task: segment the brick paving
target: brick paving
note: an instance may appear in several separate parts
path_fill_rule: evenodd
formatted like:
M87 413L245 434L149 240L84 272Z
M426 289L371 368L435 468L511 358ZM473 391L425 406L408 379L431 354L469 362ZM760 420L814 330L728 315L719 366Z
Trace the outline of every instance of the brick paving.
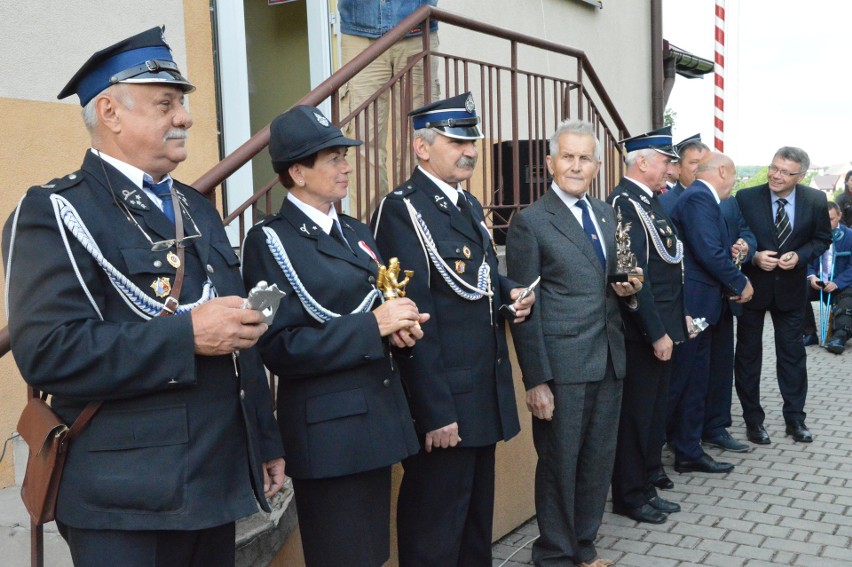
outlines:
M613 514L609 502L596 545L601 557L613 560L618 567L672 567L684 565L739 567L800 566L805 567L852 567L852 349L838 357L817 346L807 347L809 379L806 423L814 436L813 444L794 443L785 433L775 370L775 355L771 321L767 319L764 337L764 359L761 389L763 406L767 414L765 425L773 443L741 455L706 447L712 457L737 465L734 471L725 475L698 473L677 474L673 469L673 456L664 450L664 465L676 488L659 492L665 498L680 504L683 512L672 514L664 525L641 523ZM538 535L538 526L534 518L493 545L493 566L516 567L531 565L531 540ZM737 439L745 442L745 429L736 395L734 395L734 425L729 431Z

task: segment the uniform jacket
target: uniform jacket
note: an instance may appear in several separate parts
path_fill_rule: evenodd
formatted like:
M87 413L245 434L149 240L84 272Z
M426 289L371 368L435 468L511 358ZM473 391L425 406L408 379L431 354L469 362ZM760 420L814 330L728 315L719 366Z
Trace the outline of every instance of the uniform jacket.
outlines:
M643 287L638 294L639 308L635 313L623 313L627 340L642 340L651 343L661 338L666 334L675 342L686 340L685 314L682 279L682 267L680 263L670 264L664 261L649 240L643 224L633 204L638 204L652 219L658 235L670 255L675 253L677 241L676 230L656 198L652 199L637 185L624 177L606 200L622 215L622 224L630 223L631 249L645 275Z
M408 388L410 406L420 435L457 421L464 447L480 447L513 437L519 430L519 426L503 319L497 311L501 304L510 304L509 291L520 285L498 274L498 262L490 235L485 229L481 205L472 196L466 195L474 216L480 224L476 226L463 216L436 185L418 168L406 182L384 198L374 215L372 224L380 252L384 258L398 257L402 268L415 271L406 293L422 311L432 316L423 326L424 336L400 362L403 379ZM405 201L409 200L428 227L440 257L469 284L476 285L478 269L484 258L489 267L494 296L490 305L487 297L472 301L459 297L444 280L427 255L414 229Z
M685 270L684 290L687 311L694 317L703 317L711 324L716 324L722 312L724 296L740 295L747 283L747 279L733 263L730 250L728 227L715 197L705 183L698 180L678 199L673 209L671 217L683 239L685 252L684 258Z
M838 292L848 289L852 284L852 259L849 258L852 253L852 229L841 225L836 231L833 231L833 241L832 245L834 253L833 260L833 277L829 278L829 274L823 274L824 281L832 281L838 286ZM807 276L813 275L819 277L820 261L822 256L821 255L808 264Z
M678 181L667 191L661 194L657 198L658 202L662 205L664 211L670 218L675 205L675 204L679 198L686 190L684 186Z
M285 200L279 214L268 218L250 230L243 247L245 286L253 286L262 279L286 292L272 325L258 343L265 365L279 377L278 400L278 419L288 458L288 474L295 478L312 479L343 476L391 465L416 452L419 448L395 362L371 312L351 314L374 287L378 266L367 250L377 250L366 225L340 214L341 225L352 250L346 248L318 227L290 201ZM322 324L309 315L268 247L264 228L273 229L278 236L304 288L322 306L340 315ZM376 299L373 309L381 304Z
M757 241L756 251L771 250L779 252L779 256L790 251L796 252L799 259L797 266L791 270L774 269L768 272L750 263L743 266L743 273L750 278L755 290L753 299L745 305L746 309L767 309L773 304L782 311L801 309L805 292L807 265L825 251L831 242L831 231L825 195L820 191L800 185L795 186L795 219L792 233L783 249L779 250L774 222L775 213L771 204L771 192L767 184L738 191L736 197L745 220L754 233Z
M166 251L154 252L138 228L129 221L117 204L122 202L153 241L174 238L174 226L130 180L88 151L81 170L43 186L31 188L21 204L11 262L9 258L12 218L7 222L3 245L7 261L9 325L13 356L26 382L53 395L53 408L69 425L89 401L104 400L99 411L70 448L59 493L57 517L66 524L80 528L131 530L193 530L219 525L256 512L255 497L266 510L261 463L283 455L261 362L255 349L242 350L236 364L231 356L196 357L190 314L144 319L131 310L90 254L66 228L59 230L50 195L65 197L77 211L104 258L145 293L154 298L152 283L163 276L174 282L175 270L166 259ZM175 183L191 216L183 215L188 234L194 234L193 220L200 234L186 249L186 275L180 298L183 305L200 298L202 283L209 278L219 295L244 295L238 259L229 245L219 215L206 198L184 184ZM67 238L79 274L75 272L62 238ZM81 282L90 290L90 299L84 292Z
M611 356L616 376L624 377L626 366L623 327L618 298L607 282L607 273L613 273L616 265L615 234L616 222L612 206L590 197L592 212L597 219L606 253L607 268L605 272L582 226L551 187L540 199L514 217L507 238L507 259L509 275L520 282L532 281L540 275L542 279L536 290L536 304L528 320L511 328L526 389L550 381L563 384L601 381L605 376L607 357Z

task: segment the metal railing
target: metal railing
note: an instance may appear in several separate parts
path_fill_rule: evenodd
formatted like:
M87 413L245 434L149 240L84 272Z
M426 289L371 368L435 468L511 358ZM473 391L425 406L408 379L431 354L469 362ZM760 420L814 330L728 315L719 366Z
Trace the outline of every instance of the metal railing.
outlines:
M432 100L429 86L435 77L440 79L444 97L470 90L474 94L485 137L480 147L480 159L475 173L466 186L481 201L498 244L515 213L541 196L549 185L545 161L547 136L566 118L586 119L594 124L602 145L603 167L590 192L601 199L618 182L624 170L617 141L628 136L628 130L585 53L569 47L477 21L425 5L371 45L296 103L317 106L329 99L333 121L342 128L351 127L356 134L365 130L364 126L377 121L377 102L382 95L389 96L388 148L403 148L398 159L388 159L387 177L391 188L407 179L415 159L409 147L413 73L423 72L424 102ZM422 51L358 107L342 117L341 89L370 63L406 36L415 27L423 28ZM360 153L353 154L354 172L350 179L349 213L365 220L381 198L379 187L380 165L375 161L369 165ZM211 195L213 190L267 146L270 134L268 125L194 182L194 187L203 194ZM223 219L225 224L238 223L240 245L247 230L244 212L250 209L251 224L276 211L283 195L274 193L278 179L273 179ZM471 45L485 45L478 59L431 49L429 27L431 19L464 29ZM0 330L0 357L10 352L8 327ZM375 139L365 141L367 155L375 155L379 149ZM541 61L545 59L559 72L541 70Z

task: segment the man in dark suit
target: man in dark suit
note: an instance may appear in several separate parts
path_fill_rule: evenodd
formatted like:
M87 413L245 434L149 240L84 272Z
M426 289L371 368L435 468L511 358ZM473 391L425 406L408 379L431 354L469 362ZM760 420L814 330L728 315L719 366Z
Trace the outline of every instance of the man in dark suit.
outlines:
M824 254L810 263L808 267L808 281L810 288L806 299L805 314L805 340L812 336L815 340L817 331L811 301L821 300L832 305L834 316L831 335L824 345L833 354L843 354L846 343L852 335L852 262L849 258L852 254L852 229L841 225L841 208L836 202L827 202L832 231L832 244Z
M502 314L497 310L502 303L515 306L514 324L521 323L529 313L535 294L515 303L524 288L498 273L496 250L485 227L482 206L459 185L473 174L477 157L475 142L483 137L472 96L468 92L412 111L414 134L412 145L419 164L409 180L384 198L371 220L381 257L398 258L402 268L415 272L405 291L421 310L432 316L422 327L424 335L406 356L397 357L415 425L424 447L417 455L405 459L397 513L400 566L462 565L471 567L491 565L495 443L512 438L520 430Z
M195 89L180 73L157 27L93 54L59 95L79 95L92 144L79 171L30 190L6 226L3 251L7 261L9 325L15 360L26 382L52 395L53 410L69 425L92 400L104 403L69 448L57 504L57 524L76 565L234 566L235 519L253 514L284 482L283 451L260 358L252 347L266 329L261 312L243 309L245 294L235 256L218 214L206 198L168 175L186 156L184 140L192 121L184 105L184 94Z
M614 456L625 357L623 331L617 295L633 295L642 286L638 279L607 285L607 275L614 272L616 265L614 212L610 206L586 194L600 167L600 146L590 123L581 121L564 121L550 139L550 151L546 161L554 182L542 198L515 217L507 236L507 261L510 278L526 282L541 276L537 304L526 324L513 327L512 332L527 393L527 406L533 414L533 435L538 458L535 487L536 511L540 534L533 546L533 561L539 566L572 564L603 565L605 560L597 558L594 542L604 510Z
M734 263L728 243L728 229L719 205L729 197L736 179L736 170L732 161L721 153L708 153L695 171L696 180L677 201L672 212L672 218L685 245L685 270L684 289L687 310L693 318L702 318L710 328L677 347L669 393L668 441L675 454L676 468L679 472L694 471L719 473L732 471L733 465L715 462L702 450L701 441L705 420L705 408L710 378L711 361L713 357L711 331L719 322L725 306L725 295L741 303L748 302L753 294L752 286Z
M768 183L739 191L736 197L745 219L757 238L757 250L750 264L743 267L743 272L751 281L755 289L753 300L744 306L744 311L738 322L735 362L735 385L742 407L749 441L759 444L770 444L770 438L763 424L765 415L760 403L760 380L762 361L762 336L765 314L769 312L773 320L777 359L776 368L779 388L784 401L783 414L786 424L786 433L799 442L812 442L812 436L805 424L805 404L807 392L806 355L802 341L803 313L807 265L825 251L832 241L825 194L799 184L807 172L810 162L806 152L796 147L782 147L776 153L768 170Z
M661 186L675 152L672 147L671 128L665 127L624 141L627 167L626 175L607 199L615 209L622 227L629 233L630 248L645 276L645 284L638 295L639 307L635 313L624 313L627 358L630 362L625 378L614 473L612 478L613 512L641 522L664 523L668 513L679 512L680 506L660 498L652 481L661 469L661 444L664 433L673 344L687 340L687 319L683 301L682 269L683 249L672 224L659 203L655 193Z
M734 349L733 316L741 314L742 306L731 300L724 302L718 322L707 331L711 344L710 371L705 409L705 422L702 440L707 445L735 452L744 452L749 450L748 446L735 440L726 430L731 424L731 402L733 386L733 367ZM698 165L710 150L700 139L700 135L696 134L680 142L676 147L682 162L678 183L668 192L657 198L670 217L678 199L695 180ZM750 261L756 245L753 234L745 223L735 199L728 198L720 202L719 206L727 228L726 242L733 258L738 260L737 265ZM657 487L667 488L672 482L661 473L655 483ZM684 236L687 227L679 227L680 235ZM673 358L678 358L676 346ZM672 404L669 408L671 414Z

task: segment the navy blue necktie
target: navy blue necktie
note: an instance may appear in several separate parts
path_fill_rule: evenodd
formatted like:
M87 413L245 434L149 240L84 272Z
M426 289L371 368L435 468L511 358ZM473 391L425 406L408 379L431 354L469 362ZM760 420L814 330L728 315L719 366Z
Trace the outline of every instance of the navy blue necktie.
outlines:
M591 242L601 264L604 270L606 270L606 261L601 243L593 222L589 212L589 208L587 204L584 200L578 200L576 204L582 211L582 222L584 231Z
M154 193L157 197L161 199L163 206L163 212L169 220L173 223L175 222L175 213L171 196L171 187L168 179L157 184L154 184L147 180L143 181L143 187Z

